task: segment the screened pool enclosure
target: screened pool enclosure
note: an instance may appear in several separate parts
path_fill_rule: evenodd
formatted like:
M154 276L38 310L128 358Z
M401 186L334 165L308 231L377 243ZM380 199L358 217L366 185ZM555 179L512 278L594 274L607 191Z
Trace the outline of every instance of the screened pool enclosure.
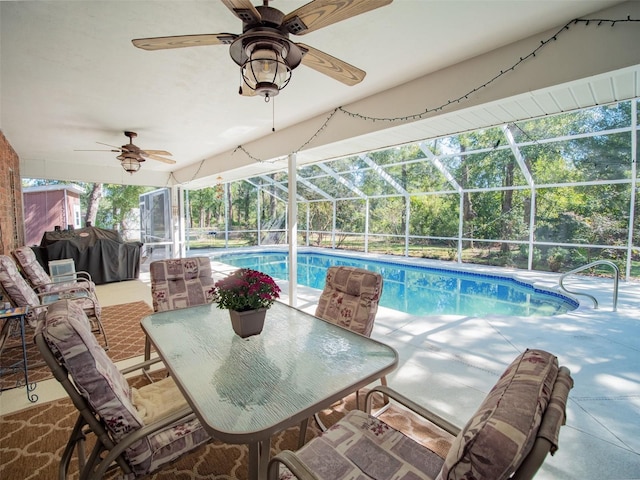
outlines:
M602 258L616 263L625 277L639 277L638 249L640 245L636 212L639 100L628 101L415 142L297 168L296 189L298 245L311 246L563 272ZM189 248L287 244L287 211L290 180L286 170L204 189L186 191Z

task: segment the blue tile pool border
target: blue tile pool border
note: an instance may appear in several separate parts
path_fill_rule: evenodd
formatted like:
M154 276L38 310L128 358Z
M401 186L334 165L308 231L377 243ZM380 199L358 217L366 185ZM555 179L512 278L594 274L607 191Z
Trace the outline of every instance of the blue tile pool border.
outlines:
M559 300L572 310L577 309L580 305L578 301L564 294L550 290L537 287L530 282L518 279L511 276L474 272L456 269L451 269L400 262L395 262L388 260L376 258L365 258L357 256L350 256L342 253L338 254L331 254L302 250L298 254L310 255L319 257L332 258L344 258L350 260L368 262L396 267L400 267L426 271L432 273L444 273L449 275L464 276L487 280L495 282L498 281L517 286L530 291L534 294L553 297ZM275 254L288 256L288 252L277 250L268 250L256 250L243 252L250 255ZM214 255L212 258L222 261L221 257L228 255L237 255L243 253L240 251L234 251Z

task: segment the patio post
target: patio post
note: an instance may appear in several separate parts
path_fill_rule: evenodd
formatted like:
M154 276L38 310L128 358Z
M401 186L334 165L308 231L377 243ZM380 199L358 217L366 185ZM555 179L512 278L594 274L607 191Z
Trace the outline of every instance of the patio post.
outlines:
M296 200L297 196L297 179L296 156L295 152L288 155L288 176L289 180L288 199L288 225L287 227L289 243L289 305L293 307L297 307L297 204Z

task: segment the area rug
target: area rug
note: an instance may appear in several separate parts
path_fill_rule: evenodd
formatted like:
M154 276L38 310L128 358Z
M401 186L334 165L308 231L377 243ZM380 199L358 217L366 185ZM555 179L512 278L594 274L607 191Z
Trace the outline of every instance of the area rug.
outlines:
M135 357L143 354L145 337L140 325L140 320L145 316L153 312L152 308L144 301L135 302L103 307L101 319L108 339L109 345L108 355L115 362ZM51 372L47 366L42 364L41 356L33 340L34 329L27 327L26 336L29 383L35 383L52 377ZM15 329L17 334L12 336L7 342L0 357L0 365L5 366L12 365L21 360L22 356L19 332ZM0 382L2 389L11 388L24 385L24 375L21 371L3 373ZM98 339L102 344L103 338L99 335Z
M0 417L0 478L33 480L56 478L58 463L78 413L69 400L65 399L52 402ZM247 478L247 464L248 450L246 446L229 444L214 441L194 451L151 477L156 480L180 479L185 480L213 479L222 480ZM447 434L419 422L404 410L394 407L380 416L387 422L442 455L449 449L451 439ZM355 394L321 412L322 422L329 427L355 407ZM273 454L285 449L296 450L299 428L293 427L273 437L271 444ZM311 419L307 433L307 441L320 434L317 425ZM77 465L74 460L71 465L72 479L78 478ZM117 479L117 472L113 472L105 478ZM143 381L139 378L131 380L133 384Z

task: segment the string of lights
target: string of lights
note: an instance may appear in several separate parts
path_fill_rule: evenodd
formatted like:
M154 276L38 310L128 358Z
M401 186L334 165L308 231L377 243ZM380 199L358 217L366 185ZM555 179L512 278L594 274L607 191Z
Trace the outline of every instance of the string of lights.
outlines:
M192 182L190 181L196 180L195 179L200 171L206 160L207 159L202 159L197 169L194 173L191 178L187 183ZM167 181L165 185L165 187L169 187L169 183L172 178L176 184L180 184L182 182L179 182L175 176L173 171L172 171L167 179Z
M571 25L582 23L588 26L593 22L599 26L605 23L610 23L612 27L621 22L640 22L640 20L632 19L628 17L624 19L613 20L609 19L576 19L572 20L566 24L553 35L540 43L534 50L527 55L518 59L513 65L505 70L500 70L500 72L487 81L464 94L439 106L431 108L427 108L422 112L399 117L377 117L360 114L356 112L351 112L342 107L338 107L339 110L349 116L357 119L370 121L403 122L422 119L429 114L441 111L453 104L460 103L479 91L490 86L500 78L513 71L524 63L537 55L548 44L557 40L559 35L569 30Z
M502 77L514 71L524 63L533 58L550 43L557 41L559 36L570 29L571 25L583 24L588 27L592 24L597 26L608 25L612 27L620 23L640 22L640 19L633 19L628 15L625 19L583 19L577 18L568 22L554 34L545 40L541 40L539 45L527 55L521 57L508 68L499 72L490 79L467 92L438 106L425 108L422 112L396 117L377 117L350 111L341 106L334 109L319 129L293 153L296 153L305 148L325 130L338 111L352 118L360 120L375 122L404 122L424 119L427 115L441 111L453 104L458 104L468 99L476 93L488 87ZM251 160L261 163L265 162L249 153L243 146L239 145L233 153L241 149Z
M308 145L324 131L335 114L339 111L340 107L338 107L331 112L326 120L318 130L305 142L296 150L296 152L304 149Z
M250 159L258 163L264 163L264 160L262 160L252 155L241 145L240 145L236 147L232 153L233 156L237 151L241 151L247 155Z

